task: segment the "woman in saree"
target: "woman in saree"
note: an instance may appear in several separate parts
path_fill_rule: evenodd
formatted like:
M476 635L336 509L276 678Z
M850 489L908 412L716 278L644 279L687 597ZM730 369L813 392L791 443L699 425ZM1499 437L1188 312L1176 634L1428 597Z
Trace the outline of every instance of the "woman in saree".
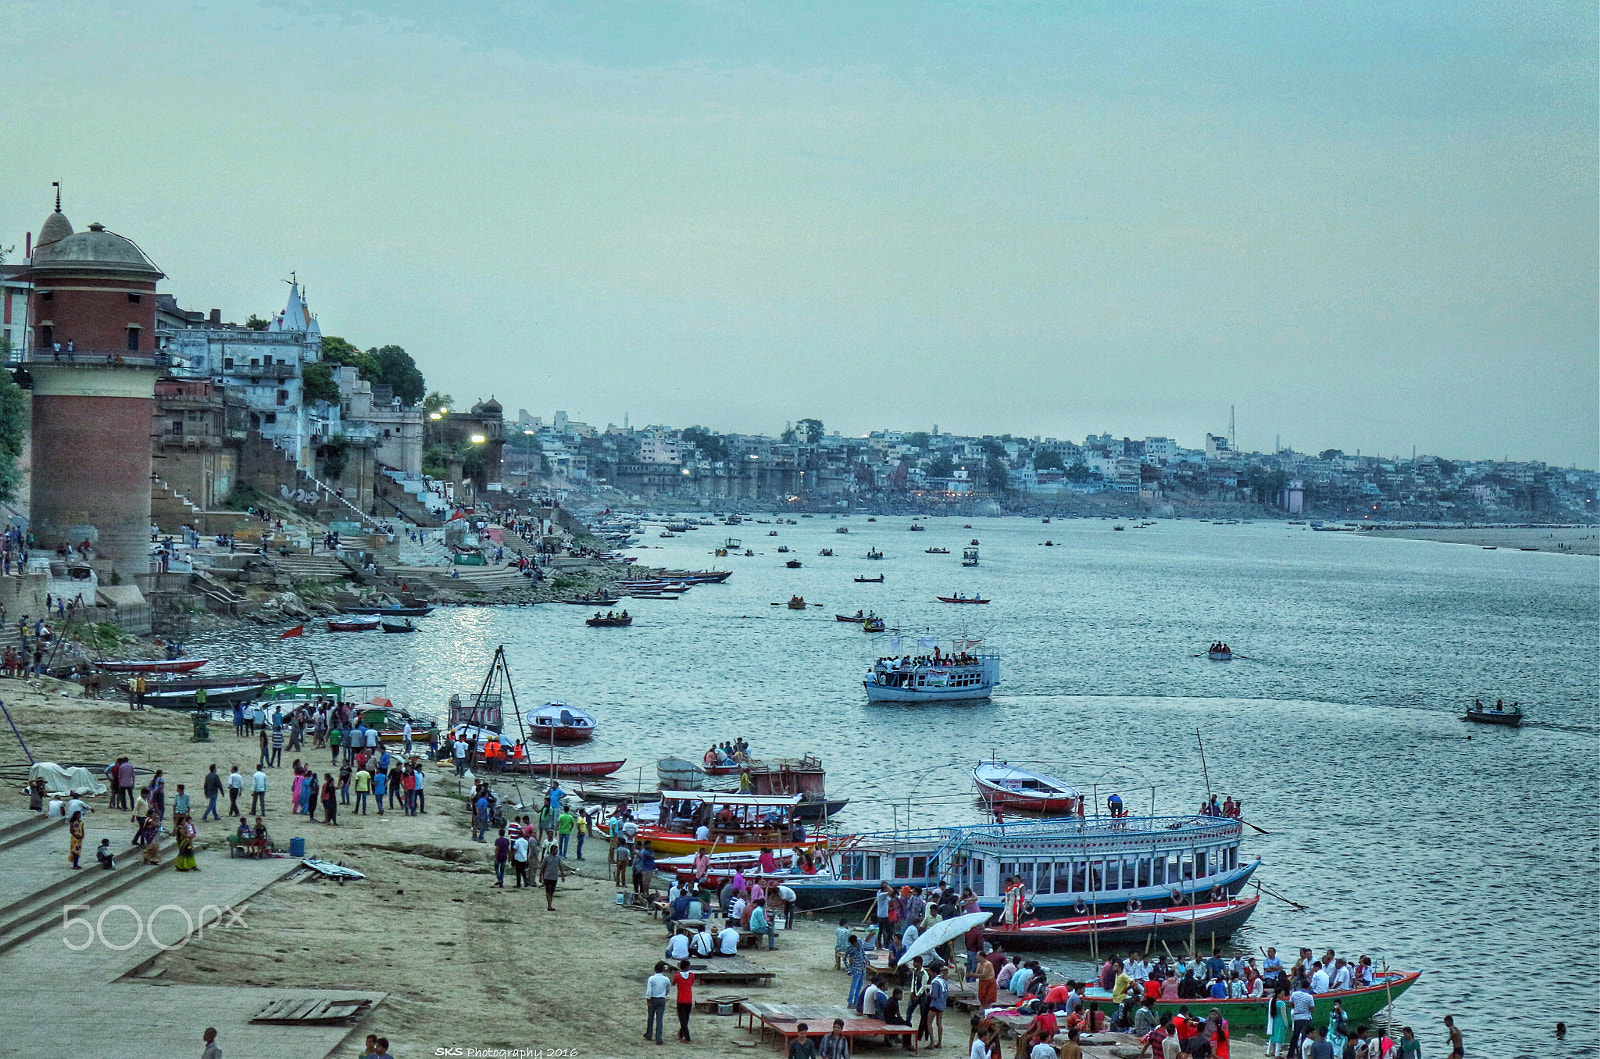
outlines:
M69 856L72 868L76 870L81 867L79 862L85 831L81 811L74 811L68 825L69 835Z
M138 833L138 841L141 846L143 863L150 864L158 864L160 854L159 841L160 825L153 809L145 816Z
M177 844L178 854L174 862L174 868L181 872L198 871L194 849L196 830L188 813L174 818L174 831Z

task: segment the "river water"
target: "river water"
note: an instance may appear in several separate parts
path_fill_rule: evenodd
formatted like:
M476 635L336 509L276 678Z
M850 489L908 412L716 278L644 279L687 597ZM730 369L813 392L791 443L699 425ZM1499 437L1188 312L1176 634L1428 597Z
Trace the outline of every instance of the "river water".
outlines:
M1329 948L1425 973L1397 1010L1424 1040L1425 1054L1445 1054L1441 1016L1454 1012L1474 1055L1596 1055L1600 964L1597 661L1600 656L1600 566L1594 558L1367 538L1275 523L1220 525L1178 520L1116 532L1113 520L927 519L927 532L909 533L909 518L855 518L710 528L662 540L651 526L637 554L656 566L735 569L726 585L698 587L676 602L630 601L631 630L587 629L580 607L442 608L410 636L310 634L301 640L263 642L243 631L191 644L218 667L304 668L310 660L327 679L384 681L397 704L439 716L450 692L475 690L496 645L504 644L523 708L554 699L585 706L601 718L596 744L569 752L576 760L627 757L621 778L651 783L658 756L698 757L712 741L744 736L758 757L818 753L827 765L830 796L853 799L837 822L851 830L979 821L969 770L983 756L1036 764L1100 798L1116 789L1135 811L1190 812L1209 789L1244 799L1247 819L1271 833L1248 838L1245 852L1263 857L1262 882L1309 908L1303 912L1268 898L1236 942L1246 947ZM887 641L833 618L870 607L908 635L974 635L1002 654L1002 686L985 705L867 706L859 679ZM1530 718L1516 730L1467 725L1458 715L1473 698L1519 700ZM731 533L759 554L713 561L710 551ZM990 606L951 606L933 600L959 591L994 598ZM1213 639L1225 639L1241 658L1214 664L1203 653ZM794 592L821 606L799 613L776 605ZM961 549L979 538L981 566L961 568ZM1555 1022L1568 1023L1568 1043L1553 1044ZM887 558L864 561L869 545Z

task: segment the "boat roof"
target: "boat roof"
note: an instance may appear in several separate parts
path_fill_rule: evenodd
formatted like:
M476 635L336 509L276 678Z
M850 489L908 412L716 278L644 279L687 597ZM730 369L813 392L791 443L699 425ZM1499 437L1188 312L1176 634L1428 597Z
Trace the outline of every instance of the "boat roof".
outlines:
M662 792L662 800L703 801L718 805L768 807L781 807L798 805L802 800L800 795L777 796L771 795L729 794L711 791L687 791L683 792Z
M1002 762L986 761L979 763L974 770L974 776L992 782L1003 782L1007 780L1037 780L1064 796L1079 797L1079 792L1069 785L1046 774L1018 766L1011 766Z

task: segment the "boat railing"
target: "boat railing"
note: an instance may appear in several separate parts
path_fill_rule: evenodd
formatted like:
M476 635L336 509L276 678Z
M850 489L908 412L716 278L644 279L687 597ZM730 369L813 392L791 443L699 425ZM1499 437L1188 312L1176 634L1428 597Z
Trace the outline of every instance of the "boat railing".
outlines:
M1216 841L1236 838L1242 831L1242 823L1236 819L1189 816L1055 818L977 825L962 828L966 843L983 852L1000 853L1003 848L1018 842L1033 842L1055 838L1085 838L1145 845L1155 842L1163 844Z

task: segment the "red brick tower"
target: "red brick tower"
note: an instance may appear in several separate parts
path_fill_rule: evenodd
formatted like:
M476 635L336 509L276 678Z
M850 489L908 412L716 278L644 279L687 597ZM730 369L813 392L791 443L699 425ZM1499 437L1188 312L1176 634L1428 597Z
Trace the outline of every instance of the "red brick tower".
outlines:
M165 363L155 336L156 282L164 276L131 241L96 224L77 234L60 210L58 197L57 210L45 221L24 275L32 284L29 303L31 334L25 365L32 381L32 440L31 527L41 548L93 538L97 553L114 561L125 575L148 573L151 496L150 437L154 383Z

